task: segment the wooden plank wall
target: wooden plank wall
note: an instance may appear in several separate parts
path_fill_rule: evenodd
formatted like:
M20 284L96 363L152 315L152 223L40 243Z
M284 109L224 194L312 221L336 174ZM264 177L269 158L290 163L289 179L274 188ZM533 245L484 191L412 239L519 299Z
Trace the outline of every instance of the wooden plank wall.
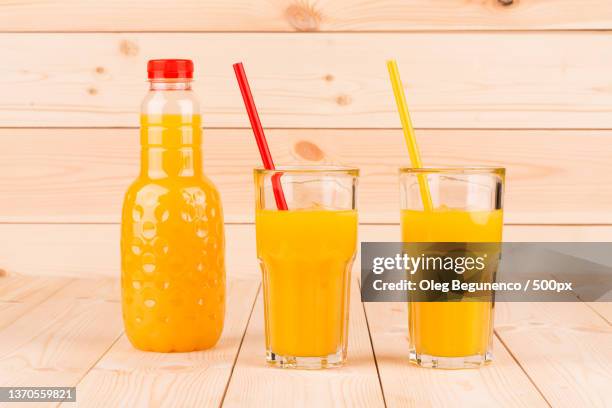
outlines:
M162 0L33 2L17 0L0 4L0 184L0 244L7 248L18 247L33 229L46 235L38 241L82 234L82 225L119 222L119 210L125 188L138 172L138 108L146 89L145 61L158 57L190 57L196 61L196 89L202 100L206 134L205 169L222 191L227 223L252 223L251 168L260 164L230 64L244 60L277 163L346 164L362 167L360 194L361 222L373 224L398 222L397 167L408 165L384 60L398 58L425 162L430 165L477 164L507 167L506 223L517 226L549 226L538 233L539 238L558 238L558 228L566 228L561 236L576 236L612 239L608 234L612 221L612 8L607 0L485 0L476 2L460 0L380 0L259 1L249 0L177 0L171 6ZM3 269L14 257L6 249Z
M0 24L5 30L17 32L60 31L178 31L201 32L218 31L269 32L318 31L368 31L461 30L513 30L560 29L569 30L592 29L609 29L612 25L612 11L605 0L489 0L475 1L453 0L436 0L435 4L425 0L274 0L268 1L246 0L175 0L170 8L166 0L110 0L103 2L92 0L71 1L67 0L55 0L42 2L12 1L2 5Z

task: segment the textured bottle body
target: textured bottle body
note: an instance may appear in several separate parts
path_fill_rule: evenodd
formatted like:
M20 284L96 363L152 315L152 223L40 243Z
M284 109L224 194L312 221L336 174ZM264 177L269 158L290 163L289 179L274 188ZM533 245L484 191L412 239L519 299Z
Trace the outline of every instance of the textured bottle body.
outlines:
M201 128L199 115L162 114L158 115L143 115L141 119L141 137L142 151L140 176L129 188L124 201L121 233L123 317L127 336L136 348L160 352L201 350L215 345L222 333L225 308L224 232L220 196L213 184L202 174L201 155Z

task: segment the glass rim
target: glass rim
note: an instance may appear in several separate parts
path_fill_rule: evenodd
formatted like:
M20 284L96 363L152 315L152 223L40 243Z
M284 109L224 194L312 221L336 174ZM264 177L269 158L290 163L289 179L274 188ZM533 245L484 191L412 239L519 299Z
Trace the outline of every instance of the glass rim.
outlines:
M360 171L359 168L347 166L321 165L315 166L308 166L293 165L289 166L278 166L273 170L266 169L262 167L257 167L253 169L254 174L265 175L282 173L295 174L319 174L323 173L340 174L346 174L357 177Z
M438 166L434 167L422 167L418 168L414 167L403 167L399 168L399 174L421 174L428 173L426 174L436 173L459 174L490 174L505 175L506 168L494 166Z

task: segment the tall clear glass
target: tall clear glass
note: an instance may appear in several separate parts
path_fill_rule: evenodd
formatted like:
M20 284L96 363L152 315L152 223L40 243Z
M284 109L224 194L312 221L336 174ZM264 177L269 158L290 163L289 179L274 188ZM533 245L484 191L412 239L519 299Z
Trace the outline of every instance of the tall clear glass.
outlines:
M346 358L351 268L355 257L357 241L357 224L356 196L358 170L353 168L331 167L287 167L274 170L255 169L257 256L262 269L263 283L267 363L278 367L312 369L341 366ZM273 180L280 180L288 210L278 210L274 195Z
M503 221L503 197L505 170L501 168L469 167L451 168L400 168L401 226L403 242L456 242L463 243L486 242L501 242ZM460 368L477 367L491 360L494 308L494 301L480 301L464 297L461 301L443 302L419 302L413 301L408 303L409 350L411 361L417 365L438 368ZM433 205L433 209L424 209L419 180L427 180Z

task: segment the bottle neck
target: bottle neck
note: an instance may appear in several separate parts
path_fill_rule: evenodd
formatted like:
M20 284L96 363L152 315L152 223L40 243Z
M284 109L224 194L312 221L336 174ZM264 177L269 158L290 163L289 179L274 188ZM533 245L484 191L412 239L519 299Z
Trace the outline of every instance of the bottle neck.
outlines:
M187 91L192 89L192 79L161 79L149 80L150 86L150 91Z
M201 142L202 138L201 121L197 100L191 91L191 80L182 79L178 80L150 80L150 98L144 102L141 120L141 176L151 179L178 178L194 177L198 178L202 176L202 159Z

